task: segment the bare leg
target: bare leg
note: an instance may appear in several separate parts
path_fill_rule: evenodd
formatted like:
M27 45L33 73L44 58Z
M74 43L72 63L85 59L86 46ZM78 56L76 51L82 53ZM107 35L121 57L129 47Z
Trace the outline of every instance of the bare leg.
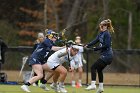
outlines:
M44 71L47 71L48 72L47 75L46 74L44 79L46 80L46 82L54 75L54 71L49 68L47 64L43 64L42 66Z
M75 87L75 82L76 84L75 80L75 76L76 72L74 68L71 68L71 81L72 87Z
M78 69L79 77L79 81L78 79L79 86L82 86L82 77L83 69L84 68L80 67Z
M54 74L54 72L48 72L46 76L45 75L45 80L48 81Z
M60 73L56 72L55 72L53 76L53 82L56 84L60 75Z
M34 64L36 65L32 65L32 68L37 75L37 76L32 77L29 81L30 84L33 84L34 83L43 77L43 70L41 65L39 64Z
M79 76L79 80L82 80L82 77L83 69L84 68L80 67L78 69Z
M55 70L55 72L60 73L60 82L64 82L65 79L67 75L67 69L66 68L62 66L58 66Z
M75 80L75 72L74 68L71 68L71 81Z

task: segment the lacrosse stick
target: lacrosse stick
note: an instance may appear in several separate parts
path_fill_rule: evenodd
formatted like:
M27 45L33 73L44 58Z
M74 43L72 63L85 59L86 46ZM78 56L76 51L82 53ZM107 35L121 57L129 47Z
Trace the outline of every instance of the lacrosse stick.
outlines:
M28 58L28 56L26 56L22 58L22 65L18 78L17 83L19 81L19 77L20 78L23 71L23 70Z
M33 69L32 69L29 79L31 79L33 75L34 72Z

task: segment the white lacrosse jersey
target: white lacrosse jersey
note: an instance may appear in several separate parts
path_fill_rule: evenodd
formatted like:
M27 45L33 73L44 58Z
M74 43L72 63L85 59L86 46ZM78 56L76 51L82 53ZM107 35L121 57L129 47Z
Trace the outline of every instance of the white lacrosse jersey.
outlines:
M64 49L59 50L54 53L48 58L47 63L50 68L51 69L52 69L57 66L63 64L65 62L69 62L70 59L71 61L74 57L75 56L71 56L70 53L70 48L68 48L68 54L67 52L66 54L67 48L66 50L66 48L62 48ZM58 56L61 54L64 54L65 53L65 55L63 55L63 56L59 58ZM69 61L68 59L68 55L69 54Z
M82 59L82 54L84 51L83 46L78 46L79 48L79 50L75 57L70 61L70 66L75 69L76 69L83 66Z

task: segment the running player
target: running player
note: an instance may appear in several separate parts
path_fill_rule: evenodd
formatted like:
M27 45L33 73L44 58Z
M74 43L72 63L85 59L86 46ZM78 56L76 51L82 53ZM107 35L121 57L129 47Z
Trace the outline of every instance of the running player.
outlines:
M52 50L56 51L60 49L62 49L62 47L58 47L54 45L54 43L57 39L56 33L54 31L50 30L48 30L49 35L50 34L48 38L47 38L41 43L40 44L35 50L30 57L28 61L30 66L31 66L33 70L37 75L38 76L33 76L30 80L23 85L22 84L21 89L27 92L30 92L29 87L27 87L39 80L43 77L43 69L42 65L46 62L44 60L47 55L48 57L48 53Z

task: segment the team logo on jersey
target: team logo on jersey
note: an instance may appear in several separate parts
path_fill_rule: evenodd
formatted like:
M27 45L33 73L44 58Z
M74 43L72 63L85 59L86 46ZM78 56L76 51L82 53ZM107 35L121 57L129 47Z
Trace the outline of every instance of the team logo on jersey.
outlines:
M33 59L36 63L36 59L34 58Z
M37 49L36 52L39 52L43 50L43 48L39 48L41 49Z

